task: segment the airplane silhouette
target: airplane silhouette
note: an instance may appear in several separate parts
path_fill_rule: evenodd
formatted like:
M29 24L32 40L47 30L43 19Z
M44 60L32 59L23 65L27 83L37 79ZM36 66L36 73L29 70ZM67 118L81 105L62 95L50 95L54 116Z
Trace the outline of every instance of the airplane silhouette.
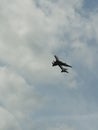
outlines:
M61 68L61 72L65 72L68 73L67 69L65 68L63 68L63 66L70 67L72 68L73 67L59 60L59 59L55 54L54 56L56 60L57 61L53 61L52 64L52 66L57 66L57 65Z

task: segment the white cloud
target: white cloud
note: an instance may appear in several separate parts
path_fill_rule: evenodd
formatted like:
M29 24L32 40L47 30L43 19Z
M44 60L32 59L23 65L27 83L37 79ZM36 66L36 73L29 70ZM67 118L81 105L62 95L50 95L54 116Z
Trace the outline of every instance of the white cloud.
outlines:
M7 110L14 116L12 117L16 116L15 117L20 123L20 124L24 122L27 122L27 120L29 117L29 115L39 107L39 109L42 103L43 105L43 102L41 98L42 97L38 95L34 89L34 87L29 85L28 84L24 79L17 74L13 72L13 71L6 68L0 68L0 102L6 109Z
M89 69L92 70L93 70L95 66L94 62L95 64L95 56L94 51L96 50L94 50L85 43L81 43L77 42L79 43L74 43L73 46L74 53L73 51L74 57L76 57L76 61L77 59L79 63L80 62L82 65L83 66L84 66Z
M57 125L54 127L49 128L46 130L74 130L74 128L72 128L66 125Z
M48 57L49 58L52 53L59 49L59 47L65 45L65 43L61 43L63 42L58 39L61 37L63 30L59 28L67 27L67 31L65 28L65 32L70 32L70 26L68 18L69 16L72 20L74 18L75 20L75 15L74 6L75 6L77 2L80 3L79 1L69 2L71 1L59 1L55 4L57 5L55 9L55 5L51 2L47 1L40 1L40 8L39 8L34 5L34 1L28 1L24 0L23 2L17 1L9 2L9 3L6 1L2 3L2 7L3 6L7 8L2 8L2 20L6 19L6 21L1 23L1 27L2 26L4 31L2 33L1 31L1 36L0 49L1 47L0 55L0 59L5 63L21 72L26 74L24 75L28 75L36 77L34 80L43 79L44 76L49 77L50 79L54 77L54 75L51 69L47 69L50 67L49 65L51 61L48 61ZM44 11L42 9L47 5L53 12L49 16L45 15ZM68 5L69 9L67 11L63 5ZM38 73L44 74L43 75L43 77L38 77ZM53 58L49 59L49 60L53 60L51 59ZM69 10L74 9L71 11ZM60 30L61 34L59 32Z
M97 31L98 23L97 25L98 21L98 11L95 11L91 13L90 16L90 20L89 24L91 25L92 29L92 35L98 42L98 29Z
M22 130L20 124L19 123L12 114L5 109L6 108L0 107L0 129L5 130L18 130L16 129L21 130Z
M0 29L1 27L0 36L0 63L6 67L1 67L0 72L0 98L1 104L3 104L6 109L11 112L13 116L15 116L23 125L27 121L26 125L28 129L32 129L32 117L29 115L36 110L42 104L43 106L43 101L40 96L35 93L35 85L58 85L62 84L63 87L67 86L71 88L77 88L79 85L78 79L77 81L78 73L74 68L74 65L71 71L66 77L60 73L60 70L51 67L51 63L53 58L53 53L59 52L63 49L66 54L68 48L69 48L71 57L70 61L72 65L76 62L76 64L80 63L91 70L93 70L95 66L94 64L96 61L96 49L89 47L88 40L93 38L97 39L97 13L93 16L91 13L90 20L81 16L75 9L82 9L82 4L83 0L59 0L55 1L49 0L22 0L24 1L16 0L5 0L0 2L1 11L0 14ZM52 129L58 129L57 127Z

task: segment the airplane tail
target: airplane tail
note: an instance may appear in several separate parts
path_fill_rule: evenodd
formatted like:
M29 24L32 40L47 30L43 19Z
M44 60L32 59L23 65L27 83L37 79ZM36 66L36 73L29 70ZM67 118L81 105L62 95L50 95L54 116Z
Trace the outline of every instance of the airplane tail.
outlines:
M68 73L67 69L63 68L61 71L61 72L65 72Z

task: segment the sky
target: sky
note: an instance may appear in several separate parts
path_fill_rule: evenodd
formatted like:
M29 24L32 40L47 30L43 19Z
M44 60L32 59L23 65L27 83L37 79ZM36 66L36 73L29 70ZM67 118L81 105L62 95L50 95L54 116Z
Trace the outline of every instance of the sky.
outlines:
M0 130L68 130L97 130L98 128L98 79L97 75L98 71L98 60L97 56L98 52L98 0L21 0L23 1L17 0L0 0L0 68ZM71 68L68 69L69 73L68 74L59 72L61 71L59 67L52 67L52 62L54 59L54 55L56 55L62 60L73 66L71 70Z

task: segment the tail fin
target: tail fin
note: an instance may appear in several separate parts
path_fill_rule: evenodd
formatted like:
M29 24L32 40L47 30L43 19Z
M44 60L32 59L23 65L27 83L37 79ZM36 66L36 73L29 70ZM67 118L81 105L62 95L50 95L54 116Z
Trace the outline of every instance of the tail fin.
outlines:
M61 72L65 72L68 73L67 69L63 68Z

